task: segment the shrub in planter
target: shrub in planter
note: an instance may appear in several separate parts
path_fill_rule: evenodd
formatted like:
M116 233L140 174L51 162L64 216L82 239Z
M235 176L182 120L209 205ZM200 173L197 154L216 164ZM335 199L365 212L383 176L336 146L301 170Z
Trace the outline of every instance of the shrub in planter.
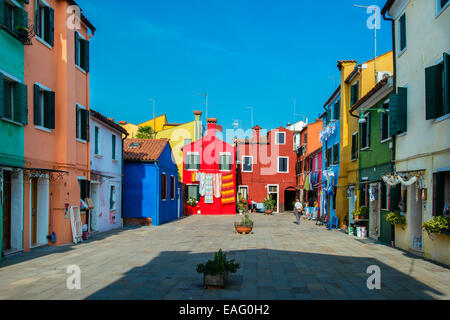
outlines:
M197 206L198 203L196 199L194 198L190 198L187 202L188 205L193 207Z
M423 229L427 231L429 234L432 233L444 234L450 232L450 218L449 218L442 216L438 216L426 222L423 225Z
M234 259L230 260L227 260L226 255L222 252L221 248L216 254L215 252L214 260L209 260L203 264L198 264L196 269L198 273L204 273L204 287L213 286L224 287L228 279L228 273L235 273L239 269L240 265L239 263L236 263Z
M365 219L367 212L367 207L365 206L361 206L359 209L354 212L354 214L353 214L356 219Z
M264 199L264 204L265 212L268 213L272 213L275 206L275 200L272 200L271 198L268 198Z
M393 225L406 225L406 220L405 216L401 215L400 212L401 211L395 211L387 214L386 219L387 222Z
M245 214L243 218L239 222L235 222L235 228L238 233L243 234L248 234L252 231L253 227L253 222L250 218L248 214Z

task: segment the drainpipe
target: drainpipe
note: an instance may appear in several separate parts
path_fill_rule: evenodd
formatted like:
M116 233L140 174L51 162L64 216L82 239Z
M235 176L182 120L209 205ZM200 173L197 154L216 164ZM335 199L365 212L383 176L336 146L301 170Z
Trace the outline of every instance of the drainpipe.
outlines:
M121 211L122 227L123 229L123 217L124 199L124 142L127 138L129 135L127 132L123 138L122 136L122 154L121 165L122 169L121 176Z

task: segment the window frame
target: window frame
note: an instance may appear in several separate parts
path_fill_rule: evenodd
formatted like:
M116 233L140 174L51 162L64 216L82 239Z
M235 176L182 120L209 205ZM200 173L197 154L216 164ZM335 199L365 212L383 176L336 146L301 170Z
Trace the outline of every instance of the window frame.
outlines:
M286 143L286 132L281 131L277 131L275 134L275 144L278 145L285 145ZM279 136L282 135L283 137L283 143L280 143L279 140Z
M45 35L46 28L45 21L45 8L50 8L48 9L54 10L49 3L48 3L44 0L35 0L35 4L39 6L39 15L40 19L39 24L39 32L40 33L36 32L35 37L37 40L50 49L52 49L54 45L53 43L53 45L45 40L46 36ZM53 26L50 26L50 28L54 28L55 23L53 20ZM35 8L34 14L36 14L37 8ZM51 34L47 36L50 38ZM35 16L35 20L36 22L36 18ZM54 37L54 33L53 31L53 35Z
M248 185L239 185L238 188L238 197L241 193L241 189L245 189L246 191L246 197L243 198L245 199L243 200L248 201L249 197L249 189Z
M245 155L243 156L242 157L242 166L241 171L243 172L252 173L253 171L253 156ZM250 167L251 165L251 170L245 170L244 167L245 163L244 158L251 158L251 160Z
M170 178L170 200L175 200L176 198L175 194L176 192L176 183L175 176L171 175Z
M233 164L232 161L232 156L230 152L220 152L219 157L219 171L224 172L228 172L232 171ZM221 160L223 156L229 156L230 162L230 169L221 169L221 166L223 166L223 163L222 165Z
M117 136L113 133L112 132L111 139L111 151L112 161L117 161Z
M450 1L446 1L448 2L442 7L441 8L440 1L441 0L436 0L435 3L436 7L435 18L438 18L441 14L441 13L445 11L450 4Z
M116 202L117 196L117 190L115 185L110 185L110 209L109 207L110 212L113 212L117 210L117 205L116 207L117 200ZM113 199L114 198L116 199Z
M94 126L94 155L98 156L102 156L101 149L101 133L100 126L96 124ZM97 134L98 132L98 136Z
M86 133L86 140L82 139L81 136L82 129L81 120L82 114L81 110L88 111L88 109L84 106L78 103L76 103L76 124L77 128L76 129L77 135L76 140L79 142L86 143L88 142L88 138L89 132ZM89 116L87 120L89 123Z
M359 131L357 131L352 134L352 145L351 160L354 161L358 160L359 154ZM356 142L356 146L353 145L354 142ZM356 156L354 158L354 154L355 152ZM357 137L354 139L355 135Z
M186 156L185 157L185 170L190 171L196 171L200 170L200 164L201 160L199 152L187 152ZM191 168L188 169L187 166L188 165L187 158L192 155L197 156L198 156L199 163L198 164L198 169L197 167L193 169ZM189 165L192 165L190 162Z
M196 194L196 201L200 201L199 185L197 184L187 184L186 187L187 191L186 189L186 197L188 197L187 201L188 199L189 201L189 190L191 187L195 187L197 191Z
M339 142L337 143L335 143L332 148L332 164L335 165L339 164L340 154L340 146ZM337 155L337 159L335 159L335 148L336 148L338 156Z
M289 157L285 156L278 156L277 159L277 173L279 173L288 174L289 172ZM280 171L280 159L286 159L286 171Z
M369 149L370 147L370 113L367 113L364 117L366 120L366 122L361 124L361 128L360 141L361 139L360 151L364 151ZM363 126L367 127L366 128L366 133L364 138L365 138L366 145L363 148Z
M88 70L87 65L82 66L82 62L84 58L82 55L83 55L82 44L82 40L87 42L88 44L89 42L81 33L76 30L75 31L76 36L77 34L75 41L77 41L77 42L74 49L76 50L75 52L75 56L74 61L75 65L82 73L87 74ZM78 64L76 58L78 55Z
M401 56L407 49L407 22L406 18L407 18L406 14L406 10L399 15L398 22L397 32L398 50L398 56ZM402 50L401 47L401 21L402 17L405 17L405 46Z
M392 140L391 136L389 134L389 124L390 126L389 114L384 112L381 112L380 115L380 143L384 143ZM385 125L385 121L384 117L386 117L387 123L387 129L386 127L387 133L387 138L383 139L383 126ZM389 108L389 99L383 103L383 108L386 110L390 109Z
M51 133L54 129L48 128L45 125L45 92L55 92L50 89L36 82L33 86L33 91L35 85L39 87L39 99L40 119L40 124L38 125L34 124L37 129ZM56 111L56 99L55 101L55 113ZM33 109L35 104L33 100ZM54 115L55 119L55 123L56 121L56 115ZM56 127L56 122L55 125Z
M163 201L167 201L168 197L168 190L167 185L168 183L167 174L163 172L162 174L161 172L161 200Z

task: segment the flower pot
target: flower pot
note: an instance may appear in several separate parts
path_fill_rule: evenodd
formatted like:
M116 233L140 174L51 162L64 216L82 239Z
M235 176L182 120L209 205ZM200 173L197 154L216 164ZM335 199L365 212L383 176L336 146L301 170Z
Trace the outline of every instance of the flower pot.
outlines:
M224 288L227 283L228 279L228 272L222 272L224 273L212 274L204 273L204 287L208 288L211 287L217 287Z
M239 225L235 225L235 227L236 231L240 234L247 234L251 233L251 232L253 228L253 226Z
M266 215L270 215L274 212L271 210L266 210L264 211Z

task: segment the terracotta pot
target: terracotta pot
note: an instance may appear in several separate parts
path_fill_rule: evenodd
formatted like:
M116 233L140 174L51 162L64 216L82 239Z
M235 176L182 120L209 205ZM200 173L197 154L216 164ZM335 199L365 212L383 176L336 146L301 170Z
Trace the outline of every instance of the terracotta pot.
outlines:
M224 288L227 283L228 279L228 272L223 272L225 273L213 274L204 273L204 287L208 288L211 287L217 287Z
M274 212L271 210L265 210L265 214L268 215L270 215Z
M235 225L235 227L236 231L240 234L247 234L251 233L251 232L253 228L253 226L243 226Z

